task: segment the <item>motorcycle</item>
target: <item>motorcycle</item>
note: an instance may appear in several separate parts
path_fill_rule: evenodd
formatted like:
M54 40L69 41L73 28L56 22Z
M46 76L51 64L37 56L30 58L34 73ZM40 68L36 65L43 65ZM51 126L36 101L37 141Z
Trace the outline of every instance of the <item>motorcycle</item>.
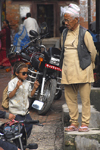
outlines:
M39 123L39 120L23 120L19 121L13 120L2 124L0 127L0 139L4 140L2 141L7 141L15 145L22 150L24 150L28 148L31 149L36 149L38 148L38 144L36 143L31 143L27 144L27 136L25 128L25 124L32 124L42 126L44 126Z
M58 93L58 96L61 96L62 92L60 81L61 80L60 73L61 75L61 70L59 67L60 59L60 55L61 51L57 48L52 47L47 50L45 46L40 44L37 44L37 41L42 40L40 39L44 36L38 36L37 32L31 30L30 33L32 37L33 35L33 40L26 46L28 47L23 48L21 52L19 53L12 51L13 52L9 54L8 57L12 65L14 64L14 62L21 60L25 62L27 62L28 66L29 76L28 74L28 79L27 79L32 85L33 86L35 80L38 80L40 84L40 85L35 94L33 98L34 99L44 103L42 108L38 110L38 114L43 115L47 113L51 106L56 95L56 98ZM34 104L34 101L33 103L33 107L36 108ZM32 49L31 46L30 46L32 43Z
M61 72L61 69L57 66L59 66L59 62L60 52L59 50L55 48L52 48L47 51L45 49L44 53L40 54L40 57L39 54L34 56L32 56L31 63L35 70L37 70L37 72L35 72L29 69L29 71L35 75L35 80L37 79L39 82L41 86L39 88L37 92L37 94L36 99L43 102L44 104L41 110L38 110L38 114L46 114L50 108L53 102L55 96L57 85L57 81L58 81L60 77L58 77L59 73L60 70ZM30 78L34 76L32 74L28 76L30 77ZM32 83L32 78L31 81ZM37 58L38 56L38 60Z

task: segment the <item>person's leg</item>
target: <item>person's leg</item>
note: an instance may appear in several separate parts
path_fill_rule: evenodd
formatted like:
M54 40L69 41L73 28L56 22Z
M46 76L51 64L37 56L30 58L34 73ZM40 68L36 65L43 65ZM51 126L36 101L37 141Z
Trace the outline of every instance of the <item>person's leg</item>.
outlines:
M5 150L19 150L15 145L9 142L5 141L4 142L1 138L0 140L0 150L4 149Z
M27 136L29 139L29 135L30 136L33 125L34 124L25 124L25 127L27 132ZM28 114L26 116L26 120L32 120L31 116Z
M89 83L83 83L85 84L80 84L79 86L79 90L81 98L82 104L82 124L86 125L87 127L89 125L90 117L90 98L91 84Z
M28 114L26 116L18 115L17 114L15 120L19 121L22 120L26 120L24 119L28 120L32 120L31 116ZM27 137L28 139L31 133L32 127L34 125L30 124L25 124L25 126L27 134Z
M78 120L79 115L78 108L77 96L78 92L78 85L76 84L72 85L65 85L65 97L66 101L69 111L69 115L71 119L70 120L71 124L75 124L73 125L78 126L79 125Z

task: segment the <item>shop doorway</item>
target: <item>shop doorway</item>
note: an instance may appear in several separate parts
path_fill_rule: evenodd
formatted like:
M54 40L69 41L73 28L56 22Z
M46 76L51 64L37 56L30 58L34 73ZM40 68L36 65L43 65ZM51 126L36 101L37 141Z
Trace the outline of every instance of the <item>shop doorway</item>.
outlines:
M37 20L39 25L41 25L42 22L46 22L48 27L49 34L48 37L53 37L54 35L54 13L53 4L47 4L49 5L42 4L38 4L37 7Z

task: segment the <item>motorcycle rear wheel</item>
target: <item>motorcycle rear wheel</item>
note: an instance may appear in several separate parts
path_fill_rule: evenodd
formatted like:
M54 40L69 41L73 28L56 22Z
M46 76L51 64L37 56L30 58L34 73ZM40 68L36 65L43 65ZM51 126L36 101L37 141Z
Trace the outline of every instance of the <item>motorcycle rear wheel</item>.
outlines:
M38 99L39 100L41 101L44 102L43 108L40 110L38 110L38 114L41 115L45 115L49 110L51 106L55 96L57 82L56 79L51 79L47 81L46 80L44 87L44 95L43 95L41 100L40 98L40 93Z
M62 90L57 90L55 94L54 100L57 100L61 98L62 94Z

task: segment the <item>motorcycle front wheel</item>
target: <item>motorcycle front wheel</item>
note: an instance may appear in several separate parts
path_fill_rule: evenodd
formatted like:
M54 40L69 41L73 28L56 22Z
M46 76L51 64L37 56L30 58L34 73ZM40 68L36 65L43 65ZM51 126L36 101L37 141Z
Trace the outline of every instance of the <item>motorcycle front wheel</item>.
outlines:
M38 114L41 115L45 115L47 113L51 106L53 102L55 95L57 82L56 79L49 79L49 80L45 82L43 95L42 97L39 92L39 95L38 100L42 101L44 104L42 109L40 110L38 110Z

